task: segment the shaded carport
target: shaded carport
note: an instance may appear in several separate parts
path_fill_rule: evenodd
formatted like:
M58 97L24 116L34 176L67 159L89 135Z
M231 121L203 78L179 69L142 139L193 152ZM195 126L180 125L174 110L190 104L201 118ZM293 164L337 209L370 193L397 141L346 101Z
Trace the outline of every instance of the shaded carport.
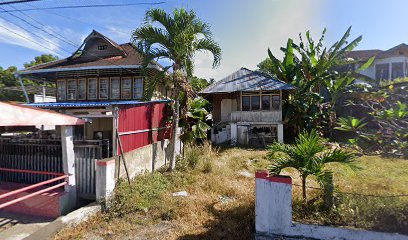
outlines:
M12 210L17 213L19 209L13 205L29 201L34 201L45 193L54 192L48 196L59 196L55 201L54 209L49 210L47 204L41 203L40 208L33 211L30 209L21 209L21 211L52 217L56 217L73 209L76 205L75 161L73 138L73 126L85 124L84 120L67 115L51 111L39 109L12 103L0 102L0 127L4 127L11 128L16 127L21 128L45 125L52 126L60 126L61 145L60 148L62 152L62 172L55 172L39 171L28 168L32 165L27 165L23 168L0 168L0 175L10 173L38 174L52 176L43 181L37 182L33 184L18 185L15 187L10 187L17 184L9 183L3 184L7 189L0 191L0 209ZM55 190L61 190L64 185L64 189L60 192L55 192ZM36 200L42 202L45 198L41 198ZM44 211L41 211L41 206L44 206Z

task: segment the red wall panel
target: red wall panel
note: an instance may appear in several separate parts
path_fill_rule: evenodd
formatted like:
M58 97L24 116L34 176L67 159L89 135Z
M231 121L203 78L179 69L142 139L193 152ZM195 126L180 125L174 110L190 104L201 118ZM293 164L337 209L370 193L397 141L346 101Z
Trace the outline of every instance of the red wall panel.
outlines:
M124 106L120 108L119 113L118 128L119 134L128 132L139 131L147 131L143 132L121 135L120 138L122 143L123 151L127 152L147 145L170 137L170 128L157 131L153 129L165 127L168 114L168 110L169 106L165 103L150 103L142 106Z

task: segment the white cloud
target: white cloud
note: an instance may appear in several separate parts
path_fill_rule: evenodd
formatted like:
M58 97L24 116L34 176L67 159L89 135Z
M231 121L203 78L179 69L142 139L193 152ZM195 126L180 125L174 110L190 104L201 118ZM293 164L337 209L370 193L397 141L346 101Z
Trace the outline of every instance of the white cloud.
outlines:
M61 56L60 45L60 41L54 38L50 38L46 33L42 34L37 31L33 30L35 33L35 35L2 19L0 19L0 42L19 46L27 48L38 51L42 53L50 53L55 54ZM53 27L49 27L50 30ZM36 44L36 42L40 44Z
M320 0L301 1L297 0L280 0L275 1L263 1L256 4L252 1L244 1L244 3L238 3L223 16L223 20L212 23L214 35L220 44L223 51L221 64L220 68L212 69L212 57L210 54L200 53L196 55L195 62L196 66L195 73L199 77L220 79L228 75L241 67L247 67L251 69L256 69L256 65L261 61L267 57L267 49L270 48L273 53L280 57L280 47L284 46L288 38L297 38L299 33L310 29L312 33L319 33L322 29L319 10L322 10L324 3Z

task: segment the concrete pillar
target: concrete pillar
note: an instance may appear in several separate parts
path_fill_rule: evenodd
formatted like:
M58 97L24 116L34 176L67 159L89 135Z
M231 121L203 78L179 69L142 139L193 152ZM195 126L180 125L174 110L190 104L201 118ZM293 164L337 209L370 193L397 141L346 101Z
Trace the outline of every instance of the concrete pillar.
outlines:
M283 143L284 141L283 128L283 124L278 124L277 126L278 142Z
M76 192L75 169L75 156L74 152L73 133L73 126L61 126L61 136L62 152L63 168L64 174L68 175L68 183L65 187L65 191L68 192Z
M101 160L96 162L96 199L99 203L104 204L104 207L108 207L107 203L108 204L111 197L112 197L115 186L115 159L111 159L107 160Z
M236 146L237 144L237 134L238 128L237 130L237 125L236 123L232 123L230 124L231 138L231 144L232 146Z
M257 233L274 234L282 234L292 226L292 178L285 176L269 176L268 171L256 171L256 188L255 225Z

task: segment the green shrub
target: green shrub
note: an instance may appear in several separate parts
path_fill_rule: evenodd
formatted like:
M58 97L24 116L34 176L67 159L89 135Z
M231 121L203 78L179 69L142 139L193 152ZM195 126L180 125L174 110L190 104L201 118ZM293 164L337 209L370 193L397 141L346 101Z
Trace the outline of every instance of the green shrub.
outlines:
M120 181L115 191L114 197L109 204L109 210L107 215L109 218L116 217L121 217L126 214L133 212L140 211L145 211L154 206L152 205L156 202L151 200L158 198L163 192L167 190L170 185L169 181L162 173L157 172L150 174L140 175L133 180L130 185L124 181Z

